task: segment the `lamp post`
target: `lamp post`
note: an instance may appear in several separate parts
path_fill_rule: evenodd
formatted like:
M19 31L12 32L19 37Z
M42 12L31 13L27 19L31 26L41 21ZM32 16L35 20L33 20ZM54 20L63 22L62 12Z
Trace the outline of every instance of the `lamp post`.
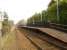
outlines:
M34 17L33 19L33 25L34 23Z
M59 22L59 0L57 0L57 22Z
M33 27L35 23L34 18L33 17L32 21L33 19Z
M41 13L41 23L42 21L42 11Z

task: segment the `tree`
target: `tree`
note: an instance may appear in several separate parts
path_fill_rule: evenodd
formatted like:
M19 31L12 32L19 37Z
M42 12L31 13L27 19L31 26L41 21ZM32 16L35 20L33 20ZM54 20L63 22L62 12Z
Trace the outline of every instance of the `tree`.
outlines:
M56 2L54 3L50 6L48 8L47 12L48 16L48 20L54 23L65 24L67 24L66 20L67 22L67 16L66 18L67 14L67 2L64 2L67 0L61 0L63 1L59 0L59 6L58 4L59 11L58 9L59 13L59 17L58 15L59 19L59 21L57 21L57 3Z
M9 27L8 20L8 16L6 12L4 12L4 16L3 17L4 19L2 23L2 32L3 30L2 34L5 34L9 32L10 28Z
M51 0L51 1L48 6L49 6L53 5L56 1L55 0Z

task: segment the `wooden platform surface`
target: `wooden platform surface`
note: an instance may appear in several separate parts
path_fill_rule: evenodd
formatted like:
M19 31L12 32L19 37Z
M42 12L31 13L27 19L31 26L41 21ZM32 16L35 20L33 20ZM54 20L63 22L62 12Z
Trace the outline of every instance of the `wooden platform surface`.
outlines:
M60 31L54 29L48 28L37 28L44 32L54 37L63 41L67 43L67 33Z
M34 29L39 29L39 30L48 34L51 35L51 36L56 38L66 43L67 43L67 33L54 29L50 28L45 28L33 27L25 26L23 27Z

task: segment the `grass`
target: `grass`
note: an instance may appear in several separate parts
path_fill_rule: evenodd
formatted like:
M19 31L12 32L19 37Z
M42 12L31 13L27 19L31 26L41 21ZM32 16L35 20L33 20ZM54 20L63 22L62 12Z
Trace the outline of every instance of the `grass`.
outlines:
M15 34L14 32L12 32L5 34L2 38L2 47L9 47L14 41L15 43L15 37L16 39Z

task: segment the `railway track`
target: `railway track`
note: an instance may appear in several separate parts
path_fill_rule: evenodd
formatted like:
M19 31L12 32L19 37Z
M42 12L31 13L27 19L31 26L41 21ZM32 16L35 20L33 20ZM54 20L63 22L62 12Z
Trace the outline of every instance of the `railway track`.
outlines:
M28 40L39 50L61 50L59 47L55 46L52 44L44 40L43 40L37 36L35 32L29 32L28 30L24 31L26 30L22 30L23 33L23 31L27 33L24 33L25 37L27 37ZM34 33L35 33L35 34L34 35Z
M53 50L61 50L61 49L55 46L53 46L53 45L49 44L45 40L42 40L42 38L39 38L38 36L36 37L35 36L33 37L32 35L25 36L38 48L38 50L52 50L52 48L54 48ZM47 48L46 48L47 45ZM48 46L50 46L48 47ZM35 37L35 38L34 37ZM46 45L45 44L46 44Z
M33 41L31 37L31 34L34 35L40 39L44 41L46 41L52 44L52 45L56 45L54 46L61 48L63 50L67 50L67 43L62 42L62 41L55 38L47 34L45 34L45 33L38 30L34 31L36 30L32 30L28 28L27 30L25 27L25 30L29 31L29 35L28 33L26 36L29 40Z

